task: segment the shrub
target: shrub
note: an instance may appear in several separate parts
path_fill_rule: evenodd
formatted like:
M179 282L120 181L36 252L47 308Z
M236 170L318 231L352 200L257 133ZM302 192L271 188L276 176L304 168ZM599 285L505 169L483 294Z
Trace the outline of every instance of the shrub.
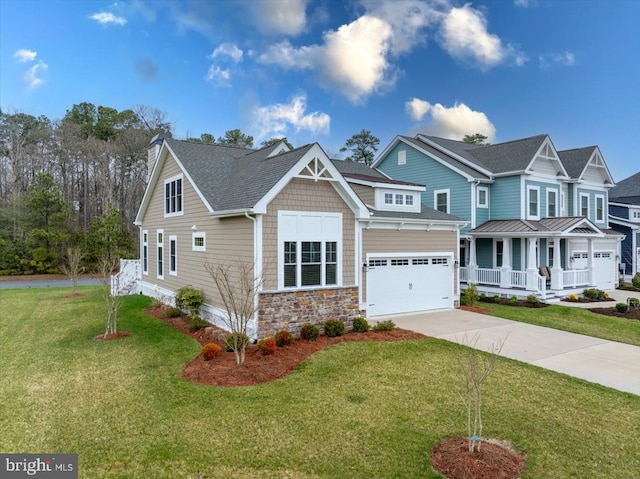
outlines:
M516 296L512 296L509 301L511 305L517 305L518 299Z
M173 318L182 316L183 313L182 310L176 307L170 307L165 310L165 317L169 318Z
M385 320L383 321L379 321L374 325L373 329L376 331L390 331L394 329L395 329L396 325L395 324L392 320Z
M591 288L583 290L583 296L586 298L596 300L600 298L602 296L603 298L604 293L598 289L594 288Z
M486 299L486 297L485 293L480 293L478 297L481 301Z
M501 297L498 295L494 295L493 299L495 303L500 303L501 301Z
M361 317L357 317L353 319L353 321L352 328L354 332L362 332L360 333L368 332L370 328L368 321L365 318Z
M640 307L640 299L634 297L630 297L629 299L628 297L628 303L629 307L637 308Z
M189 328L191 331L195 331L203 329L206 327L210 326L210 323L205 320L203 320L200 316L196 315L194 316L189 316Z
M628 310L628 305L625 303L617 303L615 306L616 310L621 313L626 313Z
M528 295L526 299L526 302L530 304L537 304L539 300L538 299L536 295L530 294L532 295Z
M640 289L640 272L637 272L633 277L631 282L634 287Z
M475 302L478 301L479 297L477 287L475 283L471 283L468 287L463 293L461 300L461 304L465 305L474 306Z
M204 360L207 361L211 360L221 352L221 348L218 344L212 343L207 343L202 347L201 354Z
M567 300L570 301L576 302L580 299L579 298L576 294L572 294L568 296Z
M271 355L275 353L277 347L275 338L266 338L259 341L257 345L258 349L262 355Z
M324 322L324 331L327 337L331 337L342 336L345 332L345 326L343 322L335 318L331 318Z
M249 338L246 334L242 333L230 333L225 339L225 350L228 352L234 352L234 339L237 338L237 344L239 350L244 343L245 348L249 343Z
M199 315L201 306L204 302L204 296L202 291L194 288L191 286L185 286L176 291L175 302L176 306L190 315L195 316Z
M277 332L274 337L276 346L279 347L284 347L292 345L294 341L293 335L289 331L283 330Z
M307 323L303 324L302 329L301 327L300 333L301 339L308 341L315 341L318 337L320 332L317 326L307 322Z

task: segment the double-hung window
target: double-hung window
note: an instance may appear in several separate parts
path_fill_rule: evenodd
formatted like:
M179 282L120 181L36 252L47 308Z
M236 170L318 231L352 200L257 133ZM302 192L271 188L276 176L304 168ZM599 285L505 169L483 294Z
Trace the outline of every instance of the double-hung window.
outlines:
M478 187L477 190L477 207L484 208L488 208L488 188L486 187Z
M157 230L157 276L160 280L164 278L164 237L163 230Z
M173 235L169 235L169 274L175 276L177 275L177 236Z
M589 194L581 193L580 196L580 215L584 217L589 218Z
M540 220L540 191L539 187L535 186L527 186L527 219Z
M604 222L604 196L600 195L596 195L595 198L595 209L596 219L595 217L596 222Z
M143 274L148 274L148 270L149 248L149 237L148 230L143 230L142 235L142 270Z
M165 202L164 212L165 216L175 216L183 214L183 179L182 175L180 175L167 179L164 183L164 204Z
M436 210L446 213L450 213L449 193L449 189L442 190L434 190L434 205Z
M556 190L552 189L547 189L547 217L554 217L558 216L557 211L557 196L558 194Z

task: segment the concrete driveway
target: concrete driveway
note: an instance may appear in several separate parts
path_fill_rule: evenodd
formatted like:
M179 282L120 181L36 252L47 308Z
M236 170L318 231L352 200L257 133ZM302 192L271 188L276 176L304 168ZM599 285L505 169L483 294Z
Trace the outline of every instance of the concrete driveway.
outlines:
M618 390L635 394L640 396L640 347L494 317L455 309L398 316L394 316L393 320L398 327L416 331L426 335L466 345L477 335L478 340L475 348L487 351L500 340L505 341L500 355L603 385Z

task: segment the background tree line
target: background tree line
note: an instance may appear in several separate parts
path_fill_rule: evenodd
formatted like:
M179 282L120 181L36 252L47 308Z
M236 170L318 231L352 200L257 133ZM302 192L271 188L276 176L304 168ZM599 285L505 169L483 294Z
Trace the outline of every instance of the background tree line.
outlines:
M140 106L122 111L85 102L72 106L61 120L52 120L44 116L37 117L19 112L7 113L0 110L0 275L54 273L61 271L71 248L81 252L84 271L97 271L104 257L138 258L138 230L133 223L147 183L147 147L151 138L159 133L172 137L172 126L164 112L150 106ZM371 163L379 141L366 129L346 141L343 152L349 150L352 154L345 160ZM191 140L253 148L253 137L233 128L217 139L209 132ZM285 138L272 138L261 143L261 148L284 140L289 147L294 148Z

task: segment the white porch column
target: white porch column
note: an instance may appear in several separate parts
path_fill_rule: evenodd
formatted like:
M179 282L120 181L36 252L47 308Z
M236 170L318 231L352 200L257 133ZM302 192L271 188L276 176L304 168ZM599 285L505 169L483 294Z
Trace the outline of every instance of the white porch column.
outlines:
M594 258L593 241L592 237L587 240L588 244L588 259L587 268L589 271L589 282L591 286L595 286L595 269Z
M554 238L553 263L553 267L551 270L551 289L556 290L562 290L564 286L563 285L563 270L561 266L560 243L561 242L560 238Z
M527 259L527 291L537 291L538 287L536 251L536 246L537 238L528 238Z
M476 267L477 269L476 250L476 245L475 238L471 237L469 239L469 253L468 276L468 283L477 283Z
M511 288L511 238L502 238L503 247L502 262L502 266L498 269L500 269L500 288Z

